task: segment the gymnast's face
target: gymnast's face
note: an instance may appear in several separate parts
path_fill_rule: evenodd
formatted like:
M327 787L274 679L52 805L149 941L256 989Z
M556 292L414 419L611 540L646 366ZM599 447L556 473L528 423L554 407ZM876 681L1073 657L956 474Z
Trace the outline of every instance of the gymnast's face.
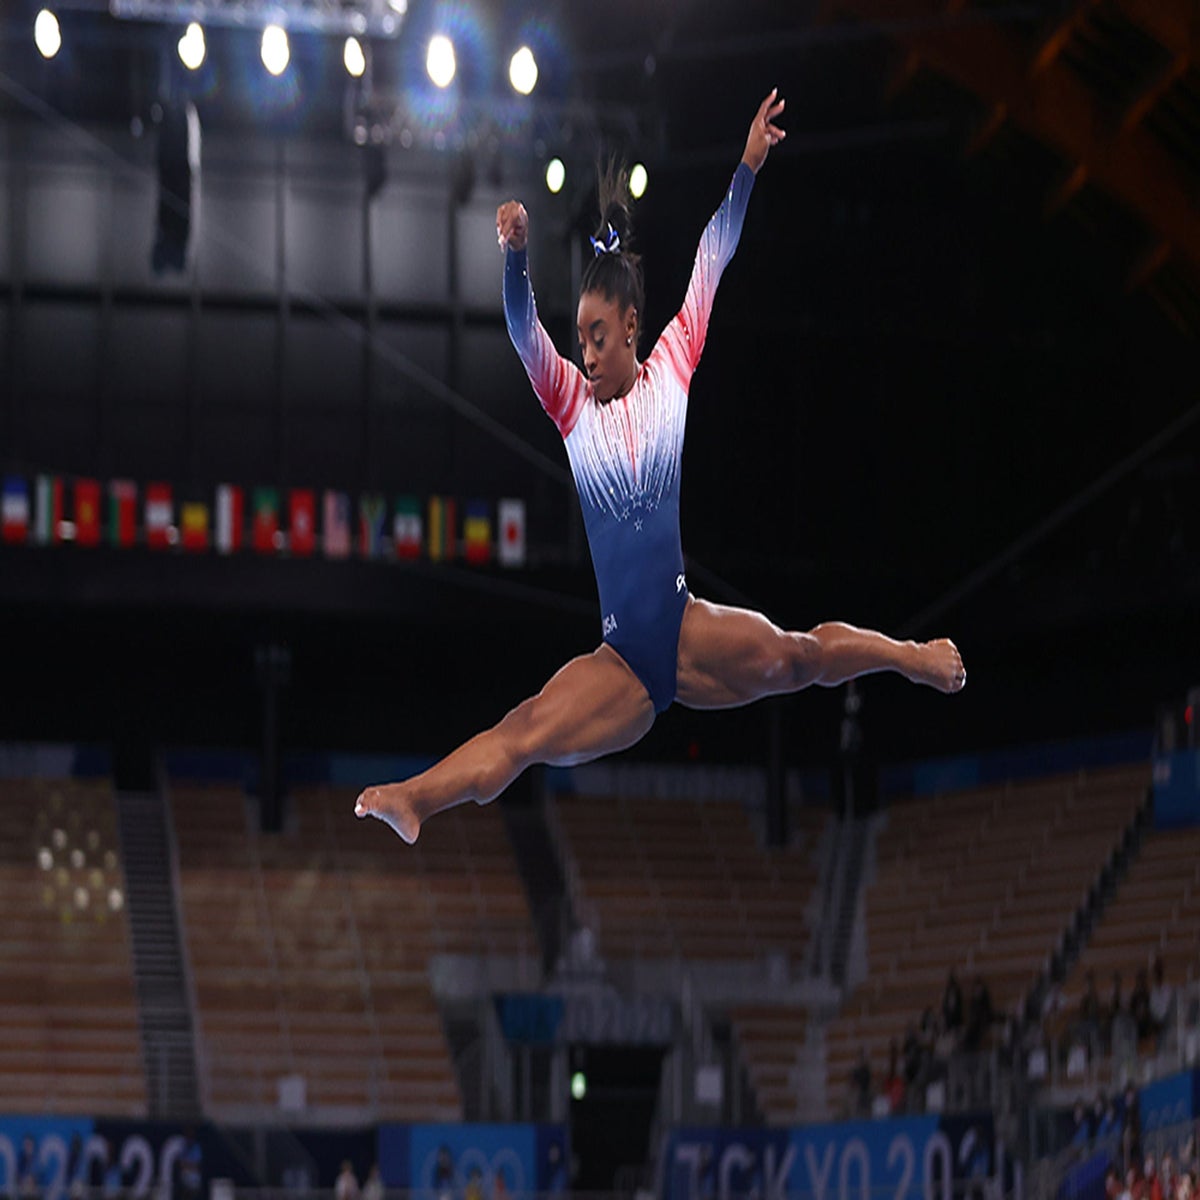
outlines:
M603 403L624 395L632 388L637 372L636 352L637 312L631 304L621 309L619 300L606 298L602 292L590 291L580 294L577 319L577 330L583 369L592 386L596 399Z

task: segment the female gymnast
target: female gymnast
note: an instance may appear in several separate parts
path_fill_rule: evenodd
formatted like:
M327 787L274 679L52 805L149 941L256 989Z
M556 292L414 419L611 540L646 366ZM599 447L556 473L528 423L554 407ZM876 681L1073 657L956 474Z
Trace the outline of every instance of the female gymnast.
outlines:
M429 769L403 782L366 788L357 800L355 814L383 819L410 845L429 816L464 802L489 803L532 764L580 764L636 744L673 701L698 710L731 707L816 684L830 687L869 673L889 670L949 694L962 689L966 670L952 641L904 642L834 621L805 632L784 632L759 613L710 603L690 594L685 579L679 528L680 463L690 380L702 353L716 286L738 242L749 194L770 149L786 136L774 122L785 106L772 89L754 118L728 192L702 234L684 304L643 362L636 355L644 300L639 258L630 252L625 181L601 181L601 228L581 284L577 315L582 370L559 355L538 319L527 263L528 213L515 199L497 211L497 235L505 254L503 299L507 328L540 402L562 435L581 503L600 597L603 641L597 649L564 665L539 692Z

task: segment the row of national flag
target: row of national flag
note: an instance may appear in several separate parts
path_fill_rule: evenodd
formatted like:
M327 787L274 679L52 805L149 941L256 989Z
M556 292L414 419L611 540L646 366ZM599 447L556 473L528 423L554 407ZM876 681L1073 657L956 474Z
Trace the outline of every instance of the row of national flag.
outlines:
M230 554L246 550L273 555L412 559L523 566L525 562L525 503L522 499L468 500L460 506L455 498L445 496L388 498L379 492L356 496L335 490L251 488L222 483L216 487L213 505L198 499L176 500L171 483L156 482L144 485L139 526L139 488L132 480L111 480L105 486L93 479L39 475L31 482L21 475L4 476L0 493L0 542L45 545L69 542L88 547L105 544L124 549L141 544L154 551L180 547L185 551Z

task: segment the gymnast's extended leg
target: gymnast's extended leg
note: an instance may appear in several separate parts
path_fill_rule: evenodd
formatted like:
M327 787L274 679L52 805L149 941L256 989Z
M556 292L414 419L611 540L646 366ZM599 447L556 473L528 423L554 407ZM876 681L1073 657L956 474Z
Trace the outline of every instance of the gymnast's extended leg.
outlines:
M359 817L374 816L386 821L408 844L415 842L422 822L438 812L470 800L483 805L496 797L528 767L535 764L573 765L624 749L640 740L652 726L656 714L648 693L621 657L607 645L601 645L593 654L573 659L555 674L538 695L521 703L490 729L474 737L425 772L400 783L369 787L360 794L354 810Z
M948 638L930 642L897 641L879 633L838 622L822 623L806 633L784 631L760 614L692 598L685 612L679 640L677 695L678 702L693 708L719 708L743 705L766 696L794 692L810 685L833 686L869 673L893 670L913 682L931 686L947 694L960 691L967 677L958 650Z

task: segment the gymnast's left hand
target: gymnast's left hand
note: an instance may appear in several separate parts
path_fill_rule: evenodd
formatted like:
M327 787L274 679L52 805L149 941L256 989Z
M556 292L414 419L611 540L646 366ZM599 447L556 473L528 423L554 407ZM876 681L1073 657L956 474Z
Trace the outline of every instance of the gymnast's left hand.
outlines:
M778 88L773 88L760 105L750 127L742 160L756 175L766 160L770 148L776 145L786 137L786 131L775 125L774 121L782 112L785 106L785 101L778 97Z

